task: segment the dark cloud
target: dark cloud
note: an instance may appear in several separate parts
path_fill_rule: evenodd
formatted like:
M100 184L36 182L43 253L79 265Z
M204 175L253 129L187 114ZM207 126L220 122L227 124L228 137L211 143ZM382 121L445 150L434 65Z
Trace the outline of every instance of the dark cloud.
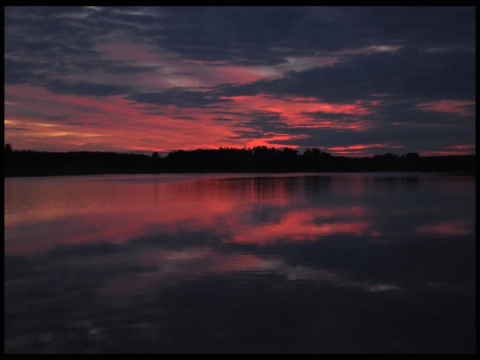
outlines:
M212 118L212 120L220 122L231 122L232 120L232 118L220 117L214 117L216 118Z
M196 119L195 117L191 116L174 116L175 119L184 120L191 120L195 121Z
M342 113L329 113L321 111L316 111L314 112L302 112L301 115L314 118L316 119L329 120L333 120L344 119L349 116Z
M448 8L388 7L348 7L344 8L330 7L203 7L198 8L170 7L160 9L160 23L166 25L159 31L154 27L145 30L145 33L154 37L157 44L161 46L189 58L201 60L224 60L234 63L278 64L285 61L285 56L311 55L320 52L330 52L376 45L395 45L419 48L424 47L466 46L474 49L472 38L475 31L475 17L471 7Z
M261 135L271 132L283 132L288 126L285 120L278 113L270 112L253 112L249 114L250 119L244 122L239 123L239 125L250 128L254 130Z
M4 83L12 85L19 84L23 84L31 82L35 78L39 76L36 74L36 70L41 70L43 66L42 64L37 64L30 61L16 60L5 58L4 63Z
M97 84L85 82L78 82L72 83L60 81L52 80L53 81L46 82L44 86L53 93L62 95L63 94L70 94L80 96L110 96L124 94L130 91L130 87L126 86L120 86L104 84Z
M259 7L254 9L247 7L171 7L160 9L161 14L160 19L163 26L160 32L155 27L144 31L161 47L187 58L208 61L222 60L237 64L277 64L285 61L282 55L270 50L270 48L276 46L278 41L274 39L282 39L287 34L289 23L295 22L298 15L305 11L301 8L291 9L288 14L284 8L267 8Z
M149 42L187 58L207 61L222 60L234 63L271 65L284 62L287 55L310 55L320 51L337 51L374 45L443 46L474 46L472 39L475 21L474 13L470 7L441 8L393 7L355 7L349 8L319 7L165 7L99 8L99 11L78 7L27 7L23 9L13 8L6 12L6 26L25 33L34 27L38 31L29 36L35 38L55 35L57 41L83 48L91 48L96 38L110 34L123 34L127 37L136 38L143 42ZM6 37L8 47L16 40Z
M284 134L295 135L307 134L308 136L304 138L294 138L289 140L271 141L269 142L302 147L328 148L364 144L390 144L390 146L404 146L401 148L384 148L378 153L384 153L388 151L396 153L405 153L411 151L422 151L438 149L446 145L455 145L467 143L465 139L471 139L471 143L476 142L471 136L475 129L475 124L471 122L462 126L429 126L429 124L414 124L394 125L389 122L381 123L365 131L352 130L346 129L324 128L287 128L283 129Z
M117 32L117 27L110 24L105 17L99 17L98 11L82 7L10 7L6 9L5 42L5 66L4 71L6 84L28 84L44 87L55 93L64 92L81 96L106 96L124 93L129 86L118 86L106 83L99 85L85 81L78 82L62 80L64 77L83 76L87 78L95 72L99 74L106 73L121 75L136 73L157 71L161 66L134 65L126 61L114 61L106 59L100 51L94 49L97 44L106 41L101 39ZM106 11L100 10L102 14L107 15ZM79 89L75 90L76 85Z
M419 101L392 100L388 100L375 105L373 113L365 116L367 118L377 121L378 124L385 123L392 124L396 123L409 124L438 125L467 124L472 122L472 113L460 113L437 111L419 108ZM468 105L467 107L459 107L464 109L468 109Z
M416 6L412 7L404 6L374 7L372 6L351 8L346 10L351 18L352 26L358 35L353 34L354 38L358 36L388 40L389 39L403 45L428 48L434 46L458 46L473 47L473 41L472 36L475 30L475 13L472 7L464 6L445 7L439 6Z
M102 70L109 73L118 74L125 74L146 73L154 73L162 68L162 66L138 66L124 65L119 62L115 62L104 62L104 66Z
M4 129L6 130L23 131L27 131L32 129L29 128L19 127L15 127L5 126Z
M475 96L475 53L470 51L452 51L441 53L420 52L415 50L407 50L394 53L387 52L353 56L346 60L331 66L315 68L297 72L292 72L285 78L270 80L260 80L252 83L239 85L222 85L217 88L218 92L228 96L251 95L262 93L273 94L279 96L302 96L315 97L322 101L341 102L350 102L361 99L368 100L377 100L377 94L387 94L395 97L437 100L443 99L474 100Z
M207 107L221 103L229 102L232 100L225 99L221 99L217 97L208 95L207 93L195 91L189 91L178 88L174 88L163 92L135 93L130 95L125 98L140 103L159 105L161 106L174 105L183 108L188 108Z
M219 7L22 7L7 7L5 15L5 52L7 61L5 74L7 83L22 83L31 81L32 73L42 73L49 76L70 74L97 69L121 74L154 70L148 67L139 67L126 63L106 61L94 47L96 43L108 41L109 37L157 46L160 53L173 52L183 58L207 61L225 61L232 64L257 65L272 65L284 63L289 56L303 56L345 51L371 46L400 46L405 49L396 53L351 56L350 60L332 67L307 70L292 74L288 79L257 83L251 86L230 87L228 93L250 94L265 91L278 94L316 95L325 99L347 99L363 97L375 91L398 91L416 97L433 90L440 95L445 86L459 97L472 89L474 82L474 45L475 19L473 7ZM429 49L450 49L460 49L456 52L425 53Z

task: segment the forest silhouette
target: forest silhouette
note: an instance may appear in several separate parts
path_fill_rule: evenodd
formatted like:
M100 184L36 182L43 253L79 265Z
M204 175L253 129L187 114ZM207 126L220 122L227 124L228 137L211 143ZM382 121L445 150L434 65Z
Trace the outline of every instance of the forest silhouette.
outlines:
M279 149L262 146L241 149L231 148L184 150L173 151L162 157L155 151L151 156L129 153L77 151L73 152L44 152L25 150L15 150L7 143L4 150L4 177L33 176L74 175L136 173L171 173L194 172L362 172L385 171L410 171L445 172L467 174L475 174L475 155L430 156L426 157L413 153L399 155L390 153L368 157L355 157L335 156L315 148L299 153L296 149L288 148Z

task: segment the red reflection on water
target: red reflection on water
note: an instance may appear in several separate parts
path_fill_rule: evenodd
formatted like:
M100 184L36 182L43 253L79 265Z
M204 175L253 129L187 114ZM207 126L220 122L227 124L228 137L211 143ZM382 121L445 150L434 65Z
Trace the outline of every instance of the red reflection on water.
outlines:
M432 234L445 236L462 235L468 235L473 234L473 229L471 229L467 221L461 220L455 221L449 221L437 224L427 225L422 226L417 228L417 232L427 234Z
M360 219L355 219L359 214L363 214L365 210L359 207L353 207L351 208L330 209L296 210L290 211L283 215L279 222L262 223L257 225L253 224L238 229L233 235L231 239L225 240L229 242L250 243L261 244L278 241L315 241L320 236L346 234L361 235L370 229L370 222ZM350 215L353 219L344 220L338 219L330 219L329 217L338 213Z
M146 203L134 206L122 205L114 209L105 209L91 208L90 213L78 212L72 209L66 209L61 218L50 221L38 223L35 227L22 229L22 222L17 223L14 229L8 231L16 233L11 235L12 241L6 241L5 248L5 254L28 255L45 251L58 245L92 243L100 241L121 244L134 238L148 235L155 228L161 232L177 232L182 225L192 231L203 229L216 224L216 219L220 216L232 213L233 209L233 203L218 201L210 201L207 207L196 206L190 202L182 202L172 203L167 206L155 203Z
M216 179L170 183L123 181L115 181L118 177L80 177L76 178L34 179L10 182L6 188L5 221L5 254L28 255L45 251L58 245L90 243L102 241L120 244L137 237L148 236L153 233L175 233L180 230L197 231L203 230L215 231L229 223L228 231L232 231L241 219L246 219L254 206L259 203L266 206L285 207L292 201L294 188L281 179L265 181L251 178L229 179Z
M314 240L320 236L339 234L350 234L359 235L369 230L370 224L366 219L367 208L357 205L301 209L305 200L304 185L302 181L292 177L241 177L230 179L212 179L167 183L151 182L148 177L140 177L135 181L127 181L120 177L86 177L21 181L6 189L5 242L5 255L29 255L46 251L56 246L102 242L122 244L136 238L157 237L159 233L179 236L179 241L183 241L181 233L185 231L191 233L203 231L221 238L226 242L263 243L279 240ZM363 192L360 180L341 184L342 189L346 185L353 194ZM268 216L262 220L255 218L256 209L263 209ZM299 206L298 210L291 210L292 205Z

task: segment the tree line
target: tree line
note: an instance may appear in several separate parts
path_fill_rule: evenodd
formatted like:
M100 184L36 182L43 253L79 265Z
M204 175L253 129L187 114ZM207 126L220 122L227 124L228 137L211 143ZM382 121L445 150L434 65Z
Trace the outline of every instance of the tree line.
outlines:
M297 149L287 148L280 149L261 146L240 149L232 148L185 150L172 151L162 158L156 151L151 156L139 154L127 153L78 151L72 152L44 152L24 150L15 150L7 143L4 153L5 176L34 176L122 173L157 173L180 172L327 172L358 171L427 171L475 173L475 155L421 157L416 153L409 153L401 155L390 153L368 157L355 157L335 156L316 148L310 148L300 154Z

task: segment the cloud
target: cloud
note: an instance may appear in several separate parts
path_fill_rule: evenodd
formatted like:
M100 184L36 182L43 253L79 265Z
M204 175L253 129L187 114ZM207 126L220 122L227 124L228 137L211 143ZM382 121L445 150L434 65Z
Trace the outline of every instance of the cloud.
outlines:
M473 234L473 229L470 228L469 223L465 220L457 220L455 221L448 221L440 223L429 225L424 225L417 228L417 232L421 233L432 234L443 236L462 235L468 235Z
M424 103L417 104L417 107L425 111L431 111L448 113L453 114L460 116L469 116L473 115L473 107L476 103L473 101L461 101L443 100L434 102Z
M381 7L353 7L349 8L327 7L235 7L220 8L214 7L188 8L171 7L158 9L163 30L158 34L154 28L145 30L145 34L152 36L160 47L189 58L212 61L221 60L238 64L280 64L285 62L285 56L309 56L316 53L341 51L374 46L388 48L399 46L412 46L418 48L453 45L474 48L472 37L474 31L475 17L471 7L453 8Z
M145 139L141 144L171 141L175 129L183 120L216 134L215 143L225 146L253 141L274 145L280 142L297 146L324 144L333 147L344 147L362 144L410 144L417 150L418 133L428 140L428 148L474 143L475 91L475 7L467 7L129 7L40 7L5 7L5 101L18 101L18 85L47 90L67 108L69 100L78 111L74 121L90 117L91 109L85 114L75 105L81 102L85 109L99 97L117 104L103 114L102 124L116 123L114 111L131 114L131 125L156 121L156 126L170 129L169 139ZM41 99L31 91L20 106L10 107L8 116L28 115L30 121L49 118ZM131 133L119 134L118 138L128 139ZM201 145L189 138L188 146ZM85 101L71 98L67 95L82 97ZM55 100L47 95L53 109ZM184 128L180 126L181 137L185 136ZM453 136L450 142L444 134Z
M187 108L208 107L220 103L231 102L227 99L221 99L217 97L208 95L208 93L195 91L189 91L177 88L172 89L161 92L141 93L135 93L125 97L128 99L139 103L152 104L162 106L174 105L181 108Z
M47 89L53 93L61 95L64 94L70 94L80 96L111 96L115 95L124 94L130 90L130 86L119 86L104 84L99 84L84 82L66 83L68 82L57 81L53 80L53 81L46 82L45 87Z
M5 126L4 128L5 130L16 131L28 131L32 129L28 128L20 127L15 127Z
M330 66L316 68L290 73L284 78L269 80L261 80L247 84L237 85L222 85L216 88L218 92L230 96L252 95L262 93L280 96L290 95L310 97L315 97L322 101L347 102L360 99L369 100L378 98L377 94L388 94L393 97L432 99L474 100L475 90L475 52L467 52L429 53L409 50L403 50L394 54L387 52L355 55L348 59Z

